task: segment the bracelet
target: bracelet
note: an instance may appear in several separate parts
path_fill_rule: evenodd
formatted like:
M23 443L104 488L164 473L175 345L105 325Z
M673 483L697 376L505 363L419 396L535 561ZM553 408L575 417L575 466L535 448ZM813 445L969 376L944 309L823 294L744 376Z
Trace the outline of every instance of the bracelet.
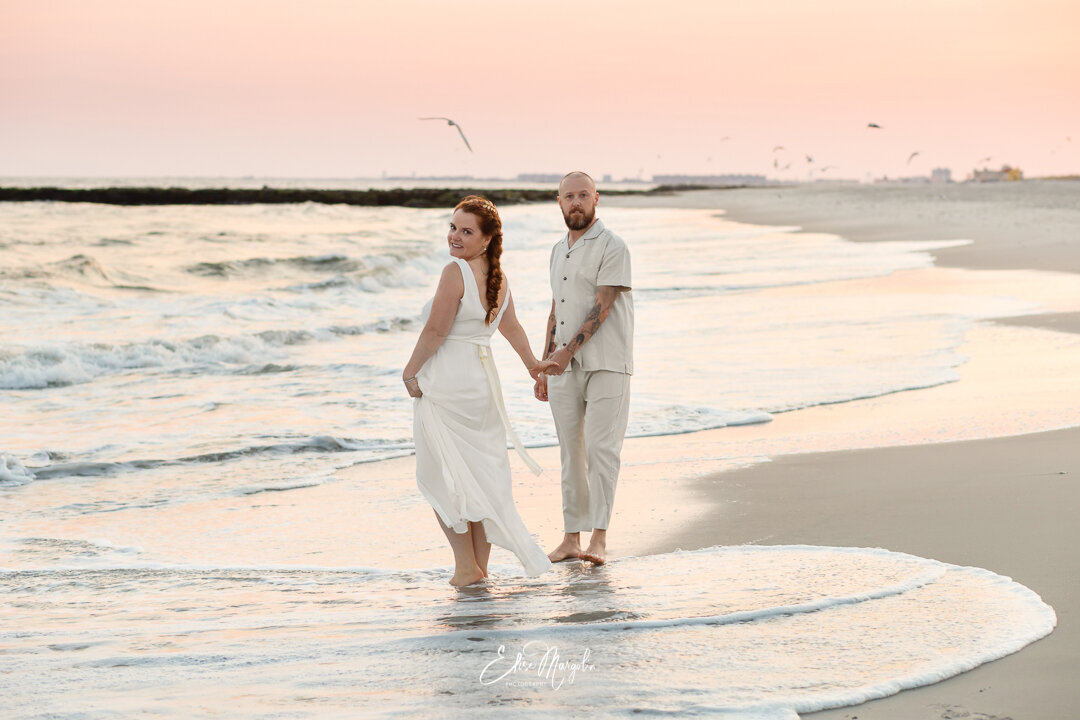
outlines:
M415 382L416 380L416 376L412 376L414 377L407 378L402 381L406 384L407 384L411 382Z

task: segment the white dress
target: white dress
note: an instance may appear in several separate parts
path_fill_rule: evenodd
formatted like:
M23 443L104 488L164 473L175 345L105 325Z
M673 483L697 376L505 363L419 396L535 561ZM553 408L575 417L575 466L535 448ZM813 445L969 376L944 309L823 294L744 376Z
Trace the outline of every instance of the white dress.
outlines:
M497 376L490 358L490 337L497 329L507 302L488 326L475 278L466 261L453 257L461 272L465 288L449 335L416 375L423 396L414 400L414 433L418 487L447 527L460 534L468 530L467 521L482 522L487 541L514 552L530 577L550 569L550 562L526 528L515 507L512 496L510 467L507 446L507 425ZM431 304L425 307L425 320Z

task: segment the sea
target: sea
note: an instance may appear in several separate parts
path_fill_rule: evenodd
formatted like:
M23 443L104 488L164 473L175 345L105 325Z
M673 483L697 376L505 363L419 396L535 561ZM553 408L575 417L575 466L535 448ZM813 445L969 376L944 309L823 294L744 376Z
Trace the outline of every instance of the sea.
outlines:
M1016 650L1054 628L1054 613L1031 591L992 573L876 549L740 546L618 559L592 573L561 566L545 577L528 579L510 563L493 568L503 581L461 591L446 586L446 567L396 567L377 558L388 547L408 554L408 527L394 537L370 519L404 503L401 489L384 484L379 469L412 454L412 405L399 380L447 254L449 210L314 204L124 207L83 203L0 202L0 535L0 718L175 717L538 717L709 716L786 720L940 679ZM830 287L932 266L932 252L970 240L855 243L838 236L734 222L713 210L605 206L598 213L626 241L632 255L636 333L629 437L664 436L771 422L778 414L952 383L966 359L959 349L968 329L987 318L1037 312L1037 304L1007 294L951 309L885 295L860 303ZM566 232L556 205L505 205L503 262L519 317L539 349L551 299L547 270L550 248ZM514 429L530 449L557 444L548 409L532 397L532 382L508 345L496 339L494 351ZM3 184L327 187L326 181L266 179L66 179L5 179ZM334 181L338 188L398 187L401 181ZM372 480L342 485L343 471ZM795 299L777 289L810 288ZM342 521L345 506L363 510Z

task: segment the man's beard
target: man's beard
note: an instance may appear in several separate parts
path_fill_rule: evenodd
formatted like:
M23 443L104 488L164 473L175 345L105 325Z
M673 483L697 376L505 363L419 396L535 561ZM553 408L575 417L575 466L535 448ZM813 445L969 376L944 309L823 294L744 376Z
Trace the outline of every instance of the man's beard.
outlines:
M573 231L578 231L587 228L593 221L595 217L595 208L591 208L587 210L583 210L581 218L577 220L573 219L571 213L568 212L564 213L564 220L567 227Z

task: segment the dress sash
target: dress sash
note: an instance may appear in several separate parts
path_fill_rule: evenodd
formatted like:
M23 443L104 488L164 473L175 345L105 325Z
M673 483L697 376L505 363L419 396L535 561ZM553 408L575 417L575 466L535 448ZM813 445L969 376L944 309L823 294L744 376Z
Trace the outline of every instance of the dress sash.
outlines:
M511 423L506 409L496 366L491 355L489 338L480 336L459 336L449 335L444 339L471 343L476 345L481 365L485 372L496 405L507 435L509 436L516 451L532 472L537 475L542 475L542 468L526 451Z

